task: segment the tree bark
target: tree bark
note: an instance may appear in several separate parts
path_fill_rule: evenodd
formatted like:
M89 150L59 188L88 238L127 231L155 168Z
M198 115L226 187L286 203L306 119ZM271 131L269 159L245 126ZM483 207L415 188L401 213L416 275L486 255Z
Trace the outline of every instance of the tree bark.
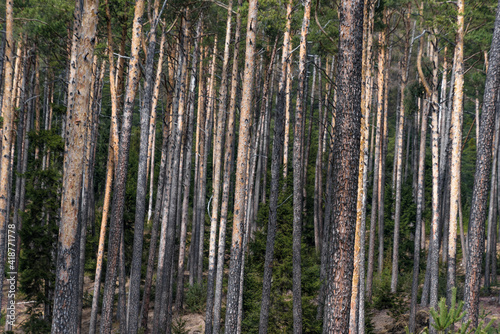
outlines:
M500 44L500 0L499 2L496 17L491 48L489 55L489 63L485 86L483 101L483 109L481 117L479 141L477 148L476 170L475 174L471 207L471 214L469 222L469 256L467 261L464 298L465 302L464 309L466 313L465 321L470 320L473 327L477 326L479 314L479 293L481 273L482 258L484 250L484 233L487 204L489 179L488 178L490 173L493 131L495 114L495 89L498 85L499 80ZM464 20L459 15L459 19Z
M375 140L374 159L374 177L373 182L372 205L370 220L370 227L369 250L368 259L367 282L367 301L371 303L372 293L374 263L375 249L375 228L377 221L378 196L380 183L379 180L380 176L379 169L381 166L380 159L381 151L380 153L381 144L380 146L382 132L383 108L382 100L383 96L383 81L385 64L386 30L384 29L379 34L378 76L377 115L377 120Z
M71 61L73 70L70 76L65 144L65 150L62 203L58 248L58 258L52 328L52 333L64 333L68 331L76 333L78 328L77 317L79 261L79 231L78 220L82 181L82 172L84 161L85 130L89 119L88 113L89 109L92 72L92 55L94 50L97 21L98 0L87 0L82 3L78 1L75 10L75 20ZM4 109L2 113L4 118L3 135L5 139L2 143L4 152L6 147L10 147L12 119L12 105L9 105L9 99L4 99ZM3 185L7 186L4 174L9 171L4 162L10 161L10 155L3 153L2 158L2 167L0 177ZM7 0L7 17L12 14L12 2ZM4 95L8 97L10 93L6 84ZM0 263L4 262L4 254L0 254ZM0 231L4 230L2 221L0 219ZM8 46L6 56L9 58L10 49ZM6 80L9 80L9 69L7 69ZM8 44L12 46L11 39L7 38ZM1 188L2 198L6 198ZM3 277L3 265L0 273ZM1 212L5 210L0 207Z
M213 321L213 333L220 333L220 325L221 311L223 279L226 233L226 229L229 201L229 194L234 151L235 119L235 112L237 103L238 69L238 63L240 34L241 22L242 0L238 0L238 6L236 18L235 35L234 39L233 64L231 76L230 104L225 137L224 170L222 190L222 197L219 232L219 236L217 262L214 302Z
M356 203L359 169L359 157L361 118L361 78L362 56L363 16L363 1L359 0L343 1L339 8L340 20L339 63L337 78L338 100L334 132L336 144L333 148L333 154L336 158L333 162L333 171L332 214L330 224L332 224L329 249L330 257L325 304L325 313L323 323L323 333L340 332L347 332L349 327L349 308L352 284L354 243L356 220Z
M451 162L450 201L450 212L449 227L448 248L447 291L447 304L451 305L452 289L456 284L456 248L458 204L459 199L461 157L462 135L463 105L464 64L463 55L464 39L464 0L457 0L458 11L457 18L457 30L455 50L456 61L455 80L453 103L453 111L451 117L451 137L452 149Z
M133 334L137 333L139 313L142 258L144 223L146 208L147 180L147 169L149 138L151 108L153 97L153 92L154 84L153 80L154 70L154 61L156 45L156 31L159 23L160 7L159 8L160 0L155 0L153 6L153 14L149 36L144 72L144 89L140 111L140 141L136 201L133 248L130 277L130 281L127 310L127 327L128 333ZM163 66L159 62L158 67Z
M395 170L395 200L393 250L392 263L391 292L395 293L397 289L399 270L398 262L399 258L400 221L401 215L401 198L402 176L402 163L403 143L405 119L405 92L408 79L409 56L410 40L410 15L411 7L409 4L404 22L406 32L405 37L404 51L400 66L401 76L398 123L396 138L395 159L396 163L394 168Z
M123 118L121 130L118 157L116 168L116 176L113 194L112 211L110 226L106 279L103 296L103 302L100 329L100 333L111 333L111 317L116 276L116 268L118 257L118 250L120 242L123 219L125 192L125 185L128 166L128 160L130 145L130 138L132 123L132 114L136 92L139 80L139 52L140 38L142 34L142 27L141 20L144 9L144 0L136 0L135 7L131 51L129 66L127 87L125 94L123 113Z
M238 304L240 274L242 263L242 243L244 227L245 209L245 195L246 191L245 186L248 177L247 172L247 158L249 149L250 135L250 124L252 117L252 101L254 77L255 50L257 19L257 12L258 0L250 0L249 4L246 42L245 69L243 82L242 101L240 113L240 122L238 146L234 208L233 229L227 298L225 332L232 333L236 331L237 324Z

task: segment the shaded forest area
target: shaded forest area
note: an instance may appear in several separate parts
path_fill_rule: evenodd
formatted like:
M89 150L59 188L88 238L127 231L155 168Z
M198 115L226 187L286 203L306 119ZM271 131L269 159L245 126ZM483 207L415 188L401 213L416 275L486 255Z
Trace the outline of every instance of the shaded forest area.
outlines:
M500 195L500 1L372 0L76 0L7 0L1 4L0 90L1 120L0 193L0 323L7 333L245 333L497 333L500 326L500 292L498 253ZM199 319L196 329L187 329L188 316Z

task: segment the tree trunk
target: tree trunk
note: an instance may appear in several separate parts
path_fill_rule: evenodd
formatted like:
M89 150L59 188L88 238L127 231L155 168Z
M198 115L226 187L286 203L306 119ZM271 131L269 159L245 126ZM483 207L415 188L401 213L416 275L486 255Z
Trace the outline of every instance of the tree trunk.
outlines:
M411 293L410 314L409 329L411 333L415 332L415 320L419 279L420 252L421 246L421 233L423 221L422 215L424 198L425 146L427 133L428 103L424 102L421 108L422 117L420 122L421 127L420 134L420 146L418 151L419 155L418 163L417 188L417 206L414 243L413 268L412 295ZM421 71L421 61L423 49L423 37L421 37L417 59L417 66L419 70L420 77L423 78ZM423 10L421 6L421 11Z
M371 73L372 69L372 49L373 41L372 37L373 21L373 6L369 0L364 0L364 7L362 70L361 105L362 113L359 168L358 181L357 205L356 220L356 231L354 249L354 263L350 309L350 314L349 333L352 334L356 333L363 334L365 330L364 306L365 292L364 274L365 252L366 218L367 191L369 148L368 142L369 138L369 119L371 106L370 101L371 97L372 81Z
M185 18L182 23L182 30L179 35L178 65L176 73L177 83L172 106L172 114L175 118L169 145L169 157L167 163L167 176L164 191L162 209L162 220L158 258L156 294L162 298L155 298L155 307L153 327L153 333L164 332L168 326L170 317L170 307L171 303L166 303L172 291L171 286L172 269L175 241L176 216L179 178L179 168L181 152L181 148L182 130L184 126L185 116L185 102L187 88L185 86L185 78L187 71L187 58L186 60L188 28Z
M347 332L349 327L349 307L351 296L356 218L356 202L358 186L360 142L361 114L361 85L363 18L363 1L359 0L343 1L340 8L340 24L339 61L337 82L338 96L337 108L334 132L336 144L333 148L334 159L333 164L332 215L329 224L332 224L329 249L330 259L327 276L327 286L325 304L325 313L323 321L323 333L340 332Z
M396 163L394 167L395 171L395 201L394 224L394 238L392 264L391 293L395 293L397 289L399 270L398 262L399 260L399 242L401 210L402 164L403 143L405 119L405 91L408 79L409 56L410 42L410 19L411 5L409 5L407 9L406 15L404 23L406 30L403 58L401 60L401 76L398 123L396 138L395 159Z
M144 73L144 91L142 99L142 104L140 108L140 140L136 202L134 229L134 236L131 267L127 312L127 325L128 333L137 334L139 313L141 276L144 224L146 205L147 183L147 169L149 138L151 106L153 97L153 92L154 84L153 80L154 70L154 62L156 43L156 30L159 23L159 0L155 0L153 7L153 14L151 26L149 33L149 42L147 50ZM163 66L159 62L158 67Z
M233 229L229 275L226 314L225 333L235 333L237 325L238 303L240 274L242 263L242 247L245 212L245 185L248 177L247 172L247 158L249 149L250 135L250 121L252 118L252 101L254 77L255 49L257 17L257 0L249 0L246 43L245 68L243 83L242 100L240 112L240 121L237 162L235 196L234 206Z
M499 78L500 44L500 0L499 2L496 17L491 48L489 55L489 63L485 86L483 101L483 111L481 116L479 141L477 148L476 170L475 174L472 200L471 207L471 214L469 222L469 255L466 270L464 300L465 298L465 321L470 320L473 327L477 326L479 314L479 293L481 272L482 258L484 250L484 234L489 182L488 178L490 173L493 132L495 113L495 88L498 84ZM459 11L459 20L464 20L460 16L461 11ZM463 3L459 0L459 4L461 4L463 10Z
M375 228L377 220L378 197L380 184L379 179L380 175L379 171L379 167L381 167L380 159L381 151L380 153L381 144L380 146L382 132L383 108L382 100L383 96L383 82L385 63L386 30L384 29L379 34L378 76L377 116L377 120L374 155L374 177L373 182L372 205L371 213L369 246L367 280L367 301L371 303L372 293L374 262L375 250Z
M272 264L274 256L274 245L276 233L277 219L277 207L279 191L280 168L285 132L285 114L284 110L285 98L285 89L289 57L288 51L289 51L288 45L290 42L290 31L292 7L292 0L287 3L287 23L283 43L281 76L279 80L278 95L278 101L276 107L276 113L273 145L271 167L271 185L269 201L269 216L267 234L266 249L263 278L262 298L259 325L259 333L263 334L267 333L269 315L272 275Z
M448 248L447 291L447 304L450 305L452 294L452 288L456 286L456 279L455 275L456 269L456 249L457 227L457 220L460 182L461 151L462 141L463 100L464 68L463 52L464 42L464 4L463 0L457 0L458 11L457 18L457 30L455 50L456 60L455 81L453 103L453 111L451 117L451 138L452 144L450 194L450 210L449 229Z
M144 11L144 0L136 0L135 7L131 51L129 66L127 88L125 92L121 133L116 171L116 176L113 194L112 211L110 227L106 279L103 296L103 302L100 329L101 333L111 333L111 317L116 276L116 266L118 258L118 250L120 242L123 220L125 192L125 185L128 166L128 158L130 146L130 138L132 122L132 114L139 78L139 46L142 29L141 19Z
M294 186L293 193L293 205L294 209L293 230L293 333L302 333L302 311L301 288L301 240L302 230L303 188L302 184L304 171L303 154L303 147L305 108L305 98L304 96L305 90L307 51L307 38L309 26L311 1L307 0L304 3L304 15L302 25L300 47L298 85L295 118L293 153Z
M229 203L229 195L233 157L235 126L235 113L237 102L238 70L238 60L241 22L242 0L238 0L238 6L236 20L234 43L233 64L231 78L230 102L225 139L225 149L224 170L222 190L221 216L220 220L217 265L215 283L214 307L213 316L213 333L220 333L221 306L225 250L226 228Z
M109 75L111 99L111 117L110 134L107 163L104 203L103 203L101 224L96 264L96 271L94 283L93 296L91 314L89 329L89 334L95 334L96 330L98 305L100 291L102 272L102 264L103 260L108 216L110 203L114 171L117 160L118 152L118 137L117 114L118 110L117 99L117 91L115 77L116 69L114 65L114 59L111 29L111 17L108 0L106 2L107 27L108 37L108 52L110 73Z
M65 150L62 203L58 248L58 258L52 328L52 333L64 333L68 331L76 333L78 328L77 317L79 261L79 234L78 225L79 207L82 183L82 172L84 161L85 132L89 119L88 115L92 74L92 57L88 56L93 54L94 49L97 20L98 0L89 0L83 3L77 2L74 15L75 19L71 61L73 70L70 76L67 117L65 144ZM10 147L12 116L8 100L4 98L4 104L6 108L3 112L4 122L3 136L7 139L2 142L3 148ZM11 157L7 154L2 154L2 171L0 177L3 185L7 186L4 175L8 170L4 162L8 162ZM7 1L7 17L12 14L12 1ZM5 85L5 96L9 96L8 85ZM0 263L3 263L4 255L0 255ZM0 220L0 230L3 231L3 224ZM6 73L6 84L10 73ZM7 48L7 57L11 58L8 53L10 48ZM12 44L7 37L8 45ZM3 277L3 265L1 271Z
M486 248L484 283L484 287L488 292L490 288L491 268L490 264L493 257L492 253L493 243L493 236L496 232L493 228L496 224L497 198L496 198L498 190L497 171L496 165L497 161L497 152L499 140L499 126L500 128L498 113L496 116L494 137L492 151L491 184L489 200L488 225Z

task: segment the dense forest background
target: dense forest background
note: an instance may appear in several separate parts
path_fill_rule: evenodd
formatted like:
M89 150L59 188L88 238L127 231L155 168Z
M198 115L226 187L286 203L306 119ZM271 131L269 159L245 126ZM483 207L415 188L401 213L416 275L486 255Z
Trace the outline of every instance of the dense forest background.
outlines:
M500 325L498 248L500 201L500 103L500 19L496 1L376 0L148 0L8 0L0 4L1 44L0 48L2 152L0 159L0 231L1 323L6 332L43 333L180 333L193 332L218 333L407 333L495 333ZM194 314L201 320L188 329ZM380 318L390 319L381 329Z

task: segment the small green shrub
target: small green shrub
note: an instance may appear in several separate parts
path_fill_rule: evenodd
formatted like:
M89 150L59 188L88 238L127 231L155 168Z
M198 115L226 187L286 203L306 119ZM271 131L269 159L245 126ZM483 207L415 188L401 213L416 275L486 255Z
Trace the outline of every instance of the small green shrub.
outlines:
M201 312L205 310L206 298L206 284L195 283L193 286L189 286L185 294L185 305L189 311L193 313L197 313Z

